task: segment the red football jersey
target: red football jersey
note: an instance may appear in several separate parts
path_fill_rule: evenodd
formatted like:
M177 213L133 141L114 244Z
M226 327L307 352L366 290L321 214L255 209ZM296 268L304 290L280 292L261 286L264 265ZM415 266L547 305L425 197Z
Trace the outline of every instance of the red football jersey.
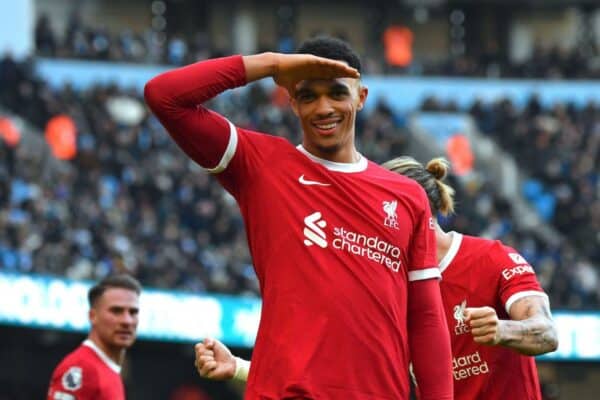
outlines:
M508 312L515 301L523 297L533 295L546 296L539 284L533 269L517 251L499 242L460 234L453 231L453 239L448 254L439 262L442 273L441 289L452 345L455 400L474 400L478 399L495 400L517 399L522 400L540 400L541 396L536 365L533 357L521 355L514 350L499 346L488 346L475 343L467 325L463 321L462 313L465 307L492 306L500 319L510 319Z
M65 357L58 365L53 372L48 393L47 400L125 400L124 386L120 374L120 366L113 361L94 344L91 340L87 339L76 349Z
M233 134L237 135L237 143L230 163L218 177L224 186L238 200L246 225L248 240L263 298L263 308L247 388L246 399L279 399L294 396L319 399L407 399L409 389L406 375L400 366L407 365L409 360L406 328L407 282L412 279L427 279L438 275L434 254L434 240L426 194L415 182L390 172L363 158L355 164L338 164L319 159L279 138L232 128ZM339 354L344 354L345 363L339 363Z
M244 219L248 241L263 300L261 316L246 392L246 399L404 399L408 398L407 286L409 281L439 277L435 253L434 227L426 194L416 182L384 169L362 157L355 163L337 163L317 158L281 138L236 127L220 115L201 106L203 102L225 90L245 84L245 69L240 56L204 61L169 72L146 87L146 99L183 151L200 165L206 167L237 200Z

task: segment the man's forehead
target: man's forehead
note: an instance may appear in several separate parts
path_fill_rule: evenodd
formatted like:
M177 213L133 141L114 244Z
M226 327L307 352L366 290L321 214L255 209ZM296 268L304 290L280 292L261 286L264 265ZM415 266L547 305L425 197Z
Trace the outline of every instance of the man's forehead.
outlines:
M97 301L107 306L138 307L139 297L135 291L123 288L108 288Z
M340 77L342 78L324 79L310 79L301 81L297 83L295 89L297 91L301 89L309 89L319 87L324 87L329 88L337 86L353 87L358 84L358 79L346 77Z

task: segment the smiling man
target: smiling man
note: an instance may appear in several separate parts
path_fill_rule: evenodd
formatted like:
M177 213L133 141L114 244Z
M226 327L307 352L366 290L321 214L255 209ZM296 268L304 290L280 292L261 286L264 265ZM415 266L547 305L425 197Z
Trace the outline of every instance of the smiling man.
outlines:
M439 271L436 265L434 232L430 227L431 214L425 192L416 182L385 170L361 155L355 147L355 119L367 100L368 90L360 80L360 59L346 43L332 38L315 38L304 43L296 54L267 53L211 59L161 74L146 84L145 97L148 105L185 153L214 176L238 201L245 223L248 240L263 299L260 323L248 379L245 399L289 399L400 400L409 398L408 361L412 354L425 399L452 399L451 354L438 284ZM302 144L295 146L282 138L237 127L222 116L201 105L221 92L268 77L289 91L292 109L299 118L303 133Z
M48 393L48 400L125 400L125 393L123 383L120 376L121 367L126 351L135 341L138 322L140 284L129 275L114 275L105 278L88 291L90 330L88 337L81 345L62 360L53 372Z

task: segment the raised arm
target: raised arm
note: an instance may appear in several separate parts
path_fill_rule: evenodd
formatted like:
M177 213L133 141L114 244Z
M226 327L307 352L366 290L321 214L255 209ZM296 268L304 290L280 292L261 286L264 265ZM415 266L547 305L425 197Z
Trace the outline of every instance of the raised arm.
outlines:
M249 56L233 56L207 60L166 72L155 77L146 84L144 91L145 100L152 111L186 154L200 165L214 172L220 172L226 165L221 165L227 158L226 151L235 152L235 139L231 140L235 129L225 118L201 106L204 102L227 90L267 77L272 77L276 83L292 91L296 82L304 79L342 77L358 77L358 72L342 62L303 54L290 55L275 53L263 53Z
M499 345L511 348L522 354L533 356L555 351L558 346L558 341L556 328L551 316L548 300L546 296L536 295L522 297L513 303L509 310L510 320L500 320L492 307L470 308L465 309L465 322L471 326L471 330L474 340L478 343L488 345Z

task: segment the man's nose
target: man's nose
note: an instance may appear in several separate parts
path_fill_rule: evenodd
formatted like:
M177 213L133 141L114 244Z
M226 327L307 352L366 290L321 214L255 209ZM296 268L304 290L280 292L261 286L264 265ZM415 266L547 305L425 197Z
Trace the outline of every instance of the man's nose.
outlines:
M136 316L132 315L134 314L128 313L126 312L125 314L124 312L121 318L121 323L129 325L134 324L135 324L136 320Z
M326 97L328 96L320 96L317 100L316 109L316 113L320 116L328 116L333 113L334 110L332 106L331 101Z

